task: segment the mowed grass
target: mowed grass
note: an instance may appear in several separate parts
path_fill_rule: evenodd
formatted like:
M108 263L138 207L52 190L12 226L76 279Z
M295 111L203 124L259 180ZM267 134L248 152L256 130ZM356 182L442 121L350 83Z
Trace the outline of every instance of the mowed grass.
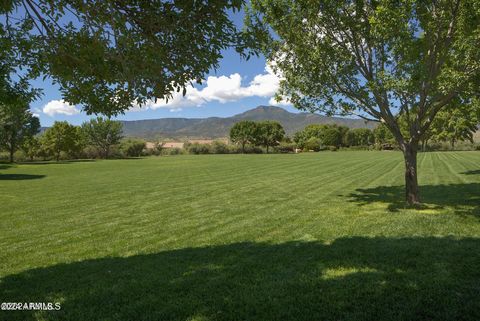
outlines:
M419 210L405 208L403 200L403 159L399 152L322 152L294 155L220 155L164 157L140 159L14 165L0 164L0 298L2 302L61 302L61 311L0 311L0 320L464 320L480 320L480 152L423 153L419 155L420 184L425 207Z

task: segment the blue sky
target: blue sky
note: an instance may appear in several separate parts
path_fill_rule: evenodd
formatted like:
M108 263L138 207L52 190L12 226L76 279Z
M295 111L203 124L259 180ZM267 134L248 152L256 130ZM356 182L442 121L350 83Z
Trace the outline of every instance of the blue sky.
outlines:
M243 59L233 50L226 50L217 70L211 70L205 78L207 82L203 85L188 89L186 97L178 96L166 106L163 102L153 103L146 107L127 112L117 118L123 120L133 120L172 117L202 118L214 116L226 117L246 111L260 105L278 105L290 111L297 111L287 104L279 104L273 103L272 97L278 86L278 79L270 69L266 70L266 62L264 57L253 57L247 61ZM80 124L90 117L81 111L80 106L70 106L62 100L58 87L54 85L48 81L36 80L32 81L32 86L43 89L43 96L31 104L31 109L40 119L42 126L50 126L55 120L66 120L74 124ZM240 27L243 23L243 13L237 13L229 15Z

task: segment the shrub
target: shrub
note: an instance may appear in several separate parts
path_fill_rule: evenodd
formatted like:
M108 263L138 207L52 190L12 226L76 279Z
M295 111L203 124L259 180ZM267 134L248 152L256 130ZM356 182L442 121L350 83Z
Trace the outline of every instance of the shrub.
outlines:
M124 156L133 157L137 157L141 156L144 149L145 149L146 143L144 140L136 139L128 139L121 142L120 149Z
M209 144L191 143L193 144L188 144L186 148L189 154L193 154L197 155L202 154L207 154L211 153L211 145Z
M216 154L228 154L230 151L228 145L221 141L215 141L211 144L210 149L211 153Z
M293 153L295 150L295 144L290 142L282 142L277 146L275 147L275 151L281 153Z
M337 151L338 149L338 147L334 146L330 146L327 148L331 151Z
M321 138L311 137L304 143L304 149L308 151L312 150L316 152L320 151L321 149Z
M184 149L178 148L163 148L161 151L161 155L165 155L169 156L178 155L184 154Z

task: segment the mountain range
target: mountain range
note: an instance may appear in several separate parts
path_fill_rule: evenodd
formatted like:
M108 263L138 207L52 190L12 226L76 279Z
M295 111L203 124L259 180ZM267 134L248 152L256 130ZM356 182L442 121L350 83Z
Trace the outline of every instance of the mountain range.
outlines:
M125 136L149 139L169 138L172 139L189 138L194 139L213 139L227 137L232 126L237 122L243 120L251 120L255 121L268 120L272 120L280 122L285 130L287 135L292 135L306 126L312 124L334 124L346 126L352 128L372 128L376 127L376 123L357 119L334 117L329 117L311 113L292 113L280 107L266 106L258 106L258 107L230 117L222 118L218 117L202 118L169 118L129 121L122 121Z

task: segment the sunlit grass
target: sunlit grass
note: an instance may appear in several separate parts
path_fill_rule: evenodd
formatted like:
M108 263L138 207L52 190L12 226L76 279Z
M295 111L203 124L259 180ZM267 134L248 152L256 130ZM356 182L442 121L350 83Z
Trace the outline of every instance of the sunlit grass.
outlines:
M419 155L420 184L425 207L419 210L406 208L403 198L403 163L401 154L396 152L322 152L294 155L220 155L164 157L139 159L39 164L0 165L0 297L4 301L62 301L62 310L58 312L0 312L0 319L11 320L307 320L409 320L416 319L459 320L480 319L480 249L480 152L425 153Z

